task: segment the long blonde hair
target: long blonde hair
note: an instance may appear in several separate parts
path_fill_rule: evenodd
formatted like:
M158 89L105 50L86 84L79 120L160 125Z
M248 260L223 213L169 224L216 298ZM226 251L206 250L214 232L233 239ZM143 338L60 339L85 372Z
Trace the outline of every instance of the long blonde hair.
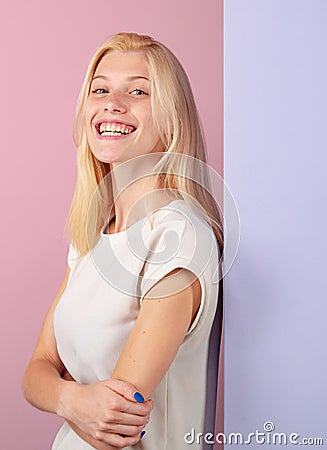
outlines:
M112 190L109 183L102 183L110 171L110 164L102 162L95 158L88 143L84 123L85 104L90 91L91 82L97 67L103 56L113 50L125 52L139 50L143 52L147 61L151 86L151 100L153 119L165 148L168 158L163 158L158 167L158 181L163 188L175 190L179 193L179 197L190 203L193 199L202 206L216 236L221 255L223 251L223 224L220 211L210 191L206 149L204 135L189 80L181 64L173 53L163 44L146 35L122 32L113 35L101 45L90 61L77 103L73 126L73 139L77 149L77 177L76 186L66 224L66 235L81 256L86 254L97 242L104 218L112 201ZM196 162L202 160L200 175ZM176 154L182 156L172 158L170 154ZM192 158L182 158L183 154ZM88 222L88 216L93 219ZM96 190L97 196L93 197Z

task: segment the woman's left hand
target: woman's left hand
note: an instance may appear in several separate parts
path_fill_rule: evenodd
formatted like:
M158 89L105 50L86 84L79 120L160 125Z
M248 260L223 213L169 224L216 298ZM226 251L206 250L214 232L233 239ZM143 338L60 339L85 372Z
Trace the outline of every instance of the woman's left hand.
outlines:
M77 434L84 440L90 444L96 449L99 450L116 450L121 449L126 447L117 447L109 444L105 442L94 439L94 438L85 432L80 429L77 425L69 420L66 419L66 421L75 432ZM67 381L76 381L67 370L66 367L63 372L61 374L61 378L62 378Z

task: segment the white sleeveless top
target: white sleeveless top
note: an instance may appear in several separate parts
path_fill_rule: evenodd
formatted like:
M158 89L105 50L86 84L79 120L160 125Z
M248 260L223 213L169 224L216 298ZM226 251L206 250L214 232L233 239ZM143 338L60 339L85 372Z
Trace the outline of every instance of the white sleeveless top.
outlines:
M79 383L88 384L110 378L120 354L137 318L145 294L156 282L175 268L184 267L195 273L201 283L202 297L198 312L179 349L173 362L152 396L154 404L149 423L145 426L146 433L139 443L127 449L162 450L185 450L194 447L185 441L184 436L194 428L196 433L211 431L203 429L206 397L206 376L209 336L217 305L218 295L218 273L219 249L216 238L211 227L195 209L182 200L175 200L151 215L152 221L147 217L136 222L126 230L113 234L104 233L107 223L101 230L99 241L90 252L78 260L76 249L70 243L68 255L68 264L71 269L66 288L55 310L54 327L60 358L74 379ZM89 450L93 448L76 434L65 421L55 439L51 450ZM202 445L195 443L197 450L202 449Z

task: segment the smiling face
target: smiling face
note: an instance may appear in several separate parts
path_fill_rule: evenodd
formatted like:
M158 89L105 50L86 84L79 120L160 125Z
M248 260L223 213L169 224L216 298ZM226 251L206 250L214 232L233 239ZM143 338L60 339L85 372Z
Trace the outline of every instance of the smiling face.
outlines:
M119 163L147 153L164 151L164 147L161 141L153 121L151 105L149 74L144 53L137 51L122 52L118 51L111 51L103 57L98 65L93 77L89 95L86 102L85 113L85 121L87 138L93 155L100 161L108 163Z

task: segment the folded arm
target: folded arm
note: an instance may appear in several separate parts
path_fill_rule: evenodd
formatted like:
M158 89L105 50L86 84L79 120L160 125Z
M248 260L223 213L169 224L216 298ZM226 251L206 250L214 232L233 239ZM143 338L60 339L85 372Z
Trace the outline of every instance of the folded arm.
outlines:
M39 409L57 414L65 419L80 437L99 450L109 450L135 444L139 439L141 431L153 406L152 400L142 403L137 403L133 396L136 390L131 384L116 380L110 379L87 385L80 384L73 381L68 375L58 353L54 331L54 311L67 285L70 270L68 267L65 277L51 305L43 323L38 341L30 361L25 371L22 382L22 391L28 402ZM122 437L120 433L127 437Z

